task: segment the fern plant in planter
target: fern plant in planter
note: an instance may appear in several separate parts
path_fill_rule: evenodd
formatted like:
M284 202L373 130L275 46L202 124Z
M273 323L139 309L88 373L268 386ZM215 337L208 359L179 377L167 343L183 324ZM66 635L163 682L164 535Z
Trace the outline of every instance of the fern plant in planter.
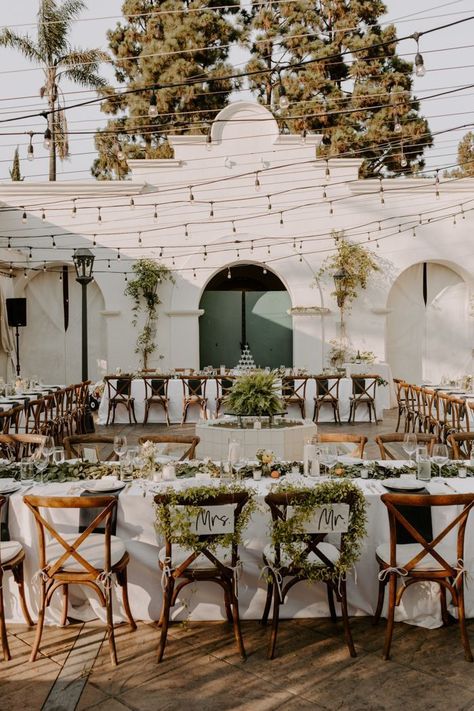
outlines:
M248 416L267 416L272 417L276 414L282 412L284 408L284 403L279 395L278 386L278 373L259 371L239 376L228 393L224 400L225 410L239 417Z

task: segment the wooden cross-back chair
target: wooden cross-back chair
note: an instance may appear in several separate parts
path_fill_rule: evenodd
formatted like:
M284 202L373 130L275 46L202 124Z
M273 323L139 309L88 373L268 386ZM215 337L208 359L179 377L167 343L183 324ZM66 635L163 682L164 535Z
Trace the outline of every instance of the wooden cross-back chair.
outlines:
M451 396L452 420L453 430L447 433L447 438L454 432L470 432L470 413L465 400L456 396Z
M415 429L415 420L414 397L412 386L408 383L403 381L398 385L400 398L403 403L405 421L404 424L404 432L413 432Z
M84 434L80 435L71 435L63 439L63 445L67 459L77 458L84 459L84 449L93 449L97 456L97 461L117 461L118 457L113 450L114 441L114 437L105 435L91 434ZM111 450L106 456L102 456L101 452L103 448L99 445L108 445Z
M350 397L350 409L348 422L354 422L356 416L357 408L362 405L367 407L369 415L369 421L372 421L372 413L377 423L377 418L375 398L378 379L378 375L351 375L352 383L352 394Z
M422 418L420 423L421 427L421 432L428 434L437 432L436 405L435 401L436 395L436 391L425 387L421 387L422 413Z
M339 408L339 391L341 376L315 376L316 390L316 394L314 398L314 406L313 421L319 422L319 414L322 407L327 406L331 407L333 411L333 416L336 423L341 424Z
M184 446L184 450L178 460L179 461L190 460L195 459L195 450L200 441L200 437L189 435L144 435L139 438L138 443L141 445L148 441L159 444L180 444Z
M300 408L301 416L304 419L306 415L306 391L308 379L306 378L299 378L284 376L282 379L282 396L285 406L294 405Z
M143 380L145 388L145 408L143 424L147 424L150 410L154 406L162 407L164 411L167 425L170 426L169 411L169 401L168 392L169 378L156 376L155 377L145 376Z
M117 406L124 406L128 414L130 424L132 424L132 416L135 423L137 423L135 412L135 399L131 394L133 378L130 376L106 376L104 379L107 387L108 399L108 411L106 424L109 425L111 413L112 415L112 424L114 423Z
M447 441L448 447L450 447L452 452L452 459L459 460L470 460L472 456L474 441L474 432L460 432L458 433L452 433L448 436Z
M230 391L235 381L232 377L228 376L219 376L215 377L216 383L217 394L215 404L215 414L216 418L219 416L220 410L223 404L224 399Z
M6 541L0 540L0 636L4 661L7 661L11 659L6 628L3 591L3 575L7 572L12 572L14 579L18 586L20 602L25 622L31 627L33 624L28 608L25 596L23 563L26 555L20 542L10 540ZM3 506L8 506L8 500L5 496L0 496L0 513Z
M404 433L395 432L375 436L375 442L378 446L380 451L380 458L383 460L394 460L406 458L406 455L402 456L398 456L397 453L392 451L387 445L393 444L396 445L403 445L404 437ZM437 441L435 434L415 433L417 444L423 444L427 446L428 450L428 454L431 454L432 447Z
M455 431L454 420L454 411L452 405L452 396L445 392L439 391L436 398L437 402L437 416L438 424L437 431L438 437L441 442L446 442L448 435Z
M34 516L39 542L40 563L39 580L41 591L36 635L30 658L31 662L35 661L41 642L45 613L55 592L62 587L63 595L63 608L62 625L66 624L68 608L68 586L77 584L91 588L98 598L101 605L106 608L108 640L112 664L117 664L112 607L112 575L115 575L118 583L122 588L123 606L132 629L137 629L129 606L127 584L127 568L129 556L122 541L111 534L112 516L117 506L117 498L113 496L63 497L46 497L29 495L24 497L24 501ZM72 534L62 534L57 531L52 523L41 513L41 509L93 509L98 512L82 533ZM54 543L47 542L46 534L50 534ZM93 533L98 527L103 527L103 533Z
M405 590L416 583L429 581L439 583L442 619L446 626L450 621L447 609L446 590L450 593L453 605L458 609L459 624L466 662L473 662L465 620L464 589L464 540L467 521L474 504L474 494L425 495L385 494L380 498L387 508L390 530L390 543L379 545L376 550L376 559L380 567L378 600L374 620L375 624L379 621L382 611L386 586L389 585L389 594L386 633L383 654L384 659L389 659L394 625L395 609L400 603ZM428 541L400 511L398 507L450 507L453 506L463 507L432 541ZM397 525L410 534L417 543L411 544L397 544ZM456 545L448 547L446 540L448 534L457 528ZM397 588L398 580L403 580L403 585Z
M186 420L189 407L194 406L199 406L202 419L207 419L207 399L206 395L207 381L207 377L201 377L195 376L193 377L182 377L183 395L183 408L181 424L184 424Z
M351 457L359 458L363 458L365 446L368 440L366 436L347 433L317 433L319 434L313 437L312 442L317 445L320 444L334 445L341 444L354 444L355 446L354 450L349 453Z
M405 392L403 388L405 381L397 378L393 378L393 382L395 387L395 391L397 402L397 422L395 430L398 432L401 423L402 417L405 421L406 415L407 404L405 398Z
M17 405L0 413L0 425L2 434L18 433L21 426L21 422L24 412L24 405Z
M166 537L164 546L159 553L159 567L162 572L163 602L159 624L161 631L158 653L158 663L162 660L166 644L169 625L170 610L175 604L180 591L186 586L195 582L212 582L218 584L224 590L224 602L227 619L233 626L234 635L240 655L244 660L246 656L240 624L237 588L238 581L236 572L239 561L238 546L234 543L228 549L220 546L214 554L205 544L219 544L225 534L213 533L209 535L198 535L198 541L205 546L197 551L183 548ZM212 496L196 504L187 500L185 491L180 502L184 506L200 507L211 510L215 507L229 507L229 517L233 523L232 530L234 530L244 507L248 500L248 492L237 492ZM169 495L164 493L155 495L154 503L163 508L163 514L167 519L168 527L172 528ZM219 508L219 515L222 515L222 508Z
M332 574L339 559L344 553L346 544L344 532L340 534L340 548L326 541L327 532L317 532L318 526L315 526L312 531L294 535L293 540L302 542L302 556L315 565L320 566L322 571L326 569L328 574L326 579L321 581L326 585L329 609L332 621L337 621L334 600L335 596L341 607L345 638L351 657L355 657L356 653L349 624L345 576L341 576L336 583ZM264 548L263 561L269 574L265 607L262 618L262 624L266 624L273 604L272 619L272 628L267 655L270 660L274 658L278 631L280 606L284 604L285 599L291 588L299 582L307 580L302 568L286 554L279 544L269 544ZM287 493L270 493L264 499L270 509L273 528L280 522L286 520L291 506L295 511L307 501L307 492L302 491ZM349 492L345 498L338 497L337 503L347 504L350 512L355 502L353 493ZM320 505L314 507L315 512Z
M39 434L41 425L41 414L44 407L44 398L37 398L28 401L25 405L25 433Z

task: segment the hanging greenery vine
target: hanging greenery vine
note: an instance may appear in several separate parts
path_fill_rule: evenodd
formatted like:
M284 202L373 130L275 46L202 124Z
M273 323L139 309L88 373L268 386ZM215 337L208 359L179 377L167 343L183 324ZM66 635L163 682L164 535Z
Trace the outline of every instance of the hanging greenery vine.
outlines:
M359 487L347 480L340 481L328 481L311 488L300 487L284 482L272 489L272 493L291 495L304 493L304 497L293 508L291 517L272 522L270 533L273 546L280 546L282 560L288 558L302 571L304 577L311 581L337 580L348 573L360 556L363 539L366 533L367 516L365 496ZM311 562L306 552L307 543L311 538L305 531L305 525L311 518L316 507L335 503L345 503L350 505L350 515L348 532L343 534L344 544L341 550L341 554L335 564L331 567Z
M145 322L142 330L137 339L135 352L140 354L143 368L147 368L149 356L156 350L155 339L157 315L157 309L161 301L158 295L158 289L160 284L167 280L174 282L174 277L166 266L158 263L151 259L140 259L131 267L136 277L129 281L124 293L132 298L133 304L133 325L137 326L139 313L143 310L145 314Z
M247 526L253 513L256 509L256 503L255 492L250 488L240 486L236 484L221 484L217 486L202 486L190 487L183 491L178 491L170 486L162 492L168 496L168 504L156 504L156 529L159 534L168 539L173 543L194 551L198 551L206 548L214 552L220 546L227 548L241 543L243 532ZM197 534L191 530L191 526L199 511L199 505L204 502L223 495L242 493L246 493L249 497L238 518L233 532L217 536L215 541L206 540L200 540Z

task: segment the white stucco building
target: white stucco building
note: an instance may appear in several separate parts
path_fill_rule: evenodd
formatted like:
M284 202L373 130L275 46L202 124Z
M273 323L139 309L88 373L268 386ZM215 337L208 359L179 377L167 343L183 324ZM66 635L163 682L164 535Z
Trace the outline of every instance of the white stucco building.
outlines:
M280 327L291 331L293 364L318 372L323 366L339 319L330 281L315 284L315 275L335 244L330 232L344 230L348 239L367 244L381 260L383 270L357 300L348 319L348 334L355 348L374 351L379 360L390 362L393 373L416 381L472 372L473 335L472 288L474 253L471 244L474 180L428 179L358 180L358 159L316 159L320 136L279 135L277 124L268 110L251 102L238 102L225 108L213 123L210 136L171 136L174 159L130 161L132 180L119 182L17 183L1 185L0 257L6 274L12 261L15 279L1 278L4 294L27 297L29 320L21 335L23 373L40 376L47 382L69 382L80 378L80 288L69 275L69 326L65 331L63 282L59 279L60 266L72 263L72 250L85 245L95 252L95 283L89 287L90 341L90 375L98 378L101 368L130 370L138 366L130 300L124 295L125 279L135 259L146 256L162 261L174 271L175 283L162 286L156 353L150 363L162 367L199 367L204 313L202 306L207 284L221 271L248 263L277 276L286 291L290 318ZM219 325L221 341L225 339L225 323L229 324L229 336L241 313L222 301ZM266 304L261 322L279 319Z

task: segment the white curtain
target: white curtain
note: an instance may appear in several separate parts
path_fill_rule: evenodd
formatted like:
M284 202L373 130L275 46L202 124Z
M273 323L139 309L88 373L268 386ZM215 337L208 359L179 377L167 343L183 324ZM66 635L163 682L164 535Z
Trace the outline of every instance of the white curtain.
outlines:
M9 326L6 305L6 299L13 296L12 280L8 277L0 276L0 344L1 348L0 355L0 372L5 380L9 380L15 373L14 367L15 363L15 345L13 331Z

